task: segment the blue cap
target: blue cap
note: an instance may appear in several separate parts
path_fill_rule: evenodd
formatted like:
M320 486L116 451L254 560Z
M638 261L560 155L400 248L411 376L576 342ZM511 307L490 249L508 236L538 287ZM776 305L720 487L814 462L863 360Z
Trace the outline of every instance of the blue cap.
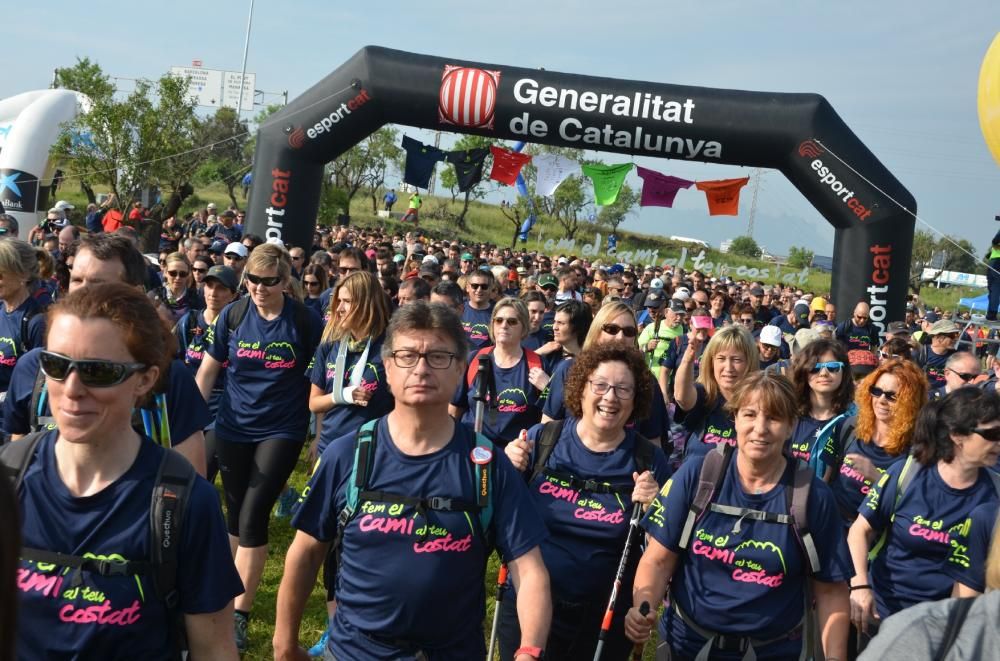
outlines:
M212 243L208 249L209 252L218 253L222 254L225 250L228 244L225 240L217 240Z

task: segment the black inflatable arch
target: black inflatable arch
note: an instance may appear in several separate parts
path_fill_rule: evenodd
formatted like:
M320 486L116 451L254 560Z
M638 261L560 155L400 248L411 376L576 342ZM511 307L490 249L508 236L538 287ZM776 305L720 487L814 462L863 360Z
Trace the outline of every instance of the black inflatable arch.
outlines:
M386 123L620 153L779 169L835 228L833 296L842 319L860 299L871 303L871 320L880 325L903 317L914 228L915 200L851 131L822 96L724 90L602 78L447 59L369 46L268 120L258 132L246 231L305 247L311 245L324 166Z

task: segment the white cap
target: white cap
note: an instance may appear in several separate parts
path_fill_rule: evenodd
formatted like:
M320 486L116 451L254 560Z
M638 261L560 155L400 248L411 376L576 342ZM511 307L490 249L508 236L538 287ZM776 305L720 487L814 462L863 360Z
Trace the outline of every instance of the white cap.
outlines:
M672 298L681 301L685 301L689 300L690 296L686 289L681 289L677 290L673 295Z
M216 209L217 207L217 205L213 202L211 202L207 204L206 208L209 209Z
M433 255L425 255L423 259L422 258L422 263L425 264L430 263L435 265L439 263L438 259Z
M72 204L65 200L61 200L56 203L54 208L62 210L72 209L76 208Z
M759 335L759 341L763 344L770 345L776 347L781 347L782 343L782 336L781 329L776 326L769 325L762 328Z
M658 290L662 290L664 286L663 280L659 278L653 278L650 282L649 289Z
M248 255L248 251L246 246L241 243L237 242L233 242L228 244L224 251L224 254L236 254L245 259Z

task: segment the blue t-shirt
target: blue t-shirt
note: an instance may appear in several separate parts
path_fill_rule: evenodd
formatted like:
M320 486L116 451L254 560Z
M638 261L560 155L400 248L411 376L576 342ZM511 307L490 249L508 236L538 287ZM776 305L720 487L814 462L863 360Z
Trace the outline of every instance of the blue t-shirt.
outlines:
M872 489L873 483L854 467L853 461L846 456L850 454L858 454L868 459L883 474L890 466L905 459L905 455L891 455L874 443L860 440L852 433L847 445L842 451L835 447L837 440L833 434L828 440L821 459L835 471L835 475L830 485L845 525L849 526L855 519L859 508ZM839 457L844 457L841 462L837 464Z
M992 501L980 505L973 509L963 526L959 527L951 541L951 551L944 571L953 580L981 593L986 591L986 583L985 572L988 554L998 515L998 501Z
M687 349L690 340L686 334L682 334L673 339L669 340L669 345L663 357L660 361L660 365L669 369L672 371L670 382L671 388L674 381L674 375ZM700 370L700 361L707 343L702 345L698 355L693 362L693 378L697 380Z
M221 363L229 361L226 386L220 402L216 431L218 438L233 442L258 442L269 439L305 440L309 420L308 399L309 384L304 374L315 352L322 330L320 321L312 312L308 314L310 328L306 338L296 326L295 302L287 296L280 316L270 320L262 319L255 304L250 304L245 317L234 333L230 334L227 322L232 304L223 309L216 321L213 342L207 348L208 354Z
M680 537L697 487L704 456L687 460L661 490L642 523L647 532L666 548L683 556L670 582L670 597L702 628L723 633L771 640L793 630L803 617L805 581L809 580L809 564L793 526L743 518L737 530L735 517L708 510L696 524L686 551L679 548ZM808 527L813 536L821 567L814 578L824 582L843 582L853 575L851 560L830 489L817 478L813 478L807 506ZM791 489L795 462L789 461L779 484L764 494L747 494L740 485L735 453L714 503L784 514L788 513L786 489ZM683 658L694 658L706 640L685 625L672 609L666 608L661 621L661 636ZM756 648L758 659L796 659L801 648L801 636ZM741 659L742 652L722 653L714 649L712 659Z
M373 641L359 632L375 633L380 637L405 640L442 653L434 658L461 660L486 656L482 627L485 611L484 572L489 551L484 547L478 514L429 510L419 514L414 506L363 501L344 531L336 588L337 610L332 626L329 648L338 658L357 660L396 658L399 650ZM446 497L476 503L476 471L469 454L475 446L475 436L468 426L456 423L453 439L442 450L423 456L404 455L389 436L385 418L378 422L372 474L366 489L413 497ZM548 534L522 479L499 449L493 453L491 492L495 544L505 561L515 560L539 545ZM355 446L353 434L332 441L323 453L292 525L321 541L332 541L337 537L339 515L346 503L346 488L354 463Z
M319 303L321 311L320 314L324 327L328 322L331 314L330 303L334 289L332 286L320 293Z
M394 399L389 390L381 354L384 335L372 340L361 377L360 388L373 393L366 407L352 404L334 406L323 414L322 427L318 448L320 453L336 438L355 433L365 422L388 414L394 408ZM333 393L336 362L340 346L340 341L332 343L324 342L316 350L310 377L311 383L327 393ZM347 352L343 377L338 385L342 389L350 384L352 374L361 357L365 345L361 345L360 350Z
M914 462L909 469L917 471L897 504L898 482L905 460L892 465L871 490L858 511L878 534L889 528L888 539L876 558L870 562L870 578L879 615L883 619L901 610L925 601L934 601L950 597L954 581L944 570L951 553L953 536L962 532L970 512L979 504L997 501L997 492L985 469L980 469L977 483L965 489L956 489L947 485L941 477L936 466L923 467Z
M303 301L305 305L316 313L318 317L323 318L324 309L322 306L322 301L320 297L315 298L306 296Z
M697 382L694 386L696 391L696 402L690 410L684 411L678 406L675 412L675 420L683 426L688 434L684 450L684 460L694 457L702 456L721 443L736 445L736 435L733 417L725 410L726 400L720 393L714 406L709 410L705 388Z
M211 344L214 333L214 325L207 323L204 316L204 310L188 312L178 323L174 329L180 348L180 354L179 359L186 365L192 376L196 376L198 370L203 360L205 350ZM226 375L225 368L229 366L225 364L220 372L207 403L209 415L209 422L205 429L213 427L216 418L220 399L225 386Z
M929 385L932 390L946 385L944 373L946 363L948 359L955 351L951 350L942 355L936 353L928 346L926 350L926 357L922 362L921 366L927 377Z
M492 312L494 305L491 301L488 308L481 310L474 308L466 301L461 318L462 326L470 345L470 349L474 351L493 344L489 334Z
M536 350L549 341L546 337L546 332L544 328L540 328L537 332L531 333L522 340L521 346L526 349Z
M172 660L166 609L156 595L151 575L108 577L89 572L79 572L80 584L74 583L75 570L21 560L17 581L20 605L16 644L25 659L29 651L47 658ZM164 449L151 442L142 442L135 462L121 477L93 496L75 497L69 492L59 475L54 452L56 433L52 432L40 441L35 459L25 475L20 496L24 546L69 554L141 561L150 560L150 510L152 489ZM244 589L234 566L216 490L200 476L194 481L180 543L177 577L180 611L190 614L212 613L222 609Z
M793 456L807 463L812 459L813 448L819 431L826 426L829 420L818 420L810 416L800 416L790 439L788 447ZM820 452L825 448L819 448Z
M654 385L651 398L649 416L634 423L628 423L625 428L632 429L637 423L639 433L648 439L660 439L669 432L667 409L660 388ZM543 408L543 413L554 420L565 419L568 415L564 401L564 388L569 369L573 365L573 360L564 360L557 365L548 385Z
M565 420L558 441L546 463L547 468L558 473L623 488L623 493L602 494L569 488L558 475L540 474L529 486L533 501L551 534L541 547L554 598L562 601L606 604L628 531L633 504L630 498L634 486L633 473L638 470L635 460L635 442L641 442L633 431L627 431L621 445L609 452L595 452L585 447L577 432L578 420L571 417ZM653 451L653 464L650 468L658 484L664 484L670 475L670 469L663 451L656 447ZM544 425L537 425L529 430L529 438L538 441ZM634 566L624 585L630 585L634 574ZM534 466L534 454L528 465ZM632 591L624 586L625 595Z
M16 363L28 350L45 345L45 314L37 300L30 295L25 301L11 312L7 312L6 308L0 301L0 392L7 391ZM27 337L21 337L23 318L29 316L27 327Z
M844 344L847 350L860 350L870 352L876 352L880 346L878 329L874 325L860 326L856 326L850 321L846 321L836 327L835 335L837 340Z
M487 407L484 414L482 433L497 445L504 446L516 437L522 429L527 429L539 422L541 418L540 392L528 381L528 367L526 354L522 354L521 360L511 368L502 368L497 365L495 355L491 352L489 356L493 372L493 382L496 388L497 398L496 408ZM453 397L452 404L466 410L462 417L462 422L471 426L475 424L475 390L464 377ZM475 365L477 350L469 354L469 363Z

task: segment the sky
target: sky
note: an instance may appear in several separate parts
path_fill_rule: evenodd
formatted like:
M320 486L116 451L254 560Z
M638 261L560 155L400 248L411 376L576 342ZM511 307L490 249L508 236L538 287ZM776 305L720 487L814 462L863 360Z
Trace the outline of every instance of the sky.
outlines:
M451 1L343 3L326 0L255 1L247 66L261 90L299 95L368 44L458 59L651 82L771 92L820 93L917 200L920 229L952 234L985 248L1000 225L1000 165L991 157L980 131L976 102L980 67L987 49L1000 28L1000 4L997 0L841 2L679 2L620 0L612 3L550 0L475 3ZM8 62L0 79L0 98L50 85L53 70L85 56L99 63L106 73L122 79L156 78L175 66L201 59L205 68L240 70L250 0L175 1L170 4L50 0L17 5L17 29L8 21L4 36L5 52L25 55ZM793 244L832 256L834 230L778 172L763 170L758 188L753 237L771 252L782 256ZM662 236L683 235L715 244L747 232L754 189L744 187L738 217L709 217L704 195L693 189L679 192L674 208L641 208L629 217L622 228ZM642 157L634 159L639 165L688 179L724 179L751 175L749 168ZM514 200L514 189L496 190L489 198ZM403 129L416 139L432 140L429 131ZM626 162L625 155L601 154L606 163ZM628 182L638 189L642 182L632 173ZM117 36L107 32L108 26L121 28Z

